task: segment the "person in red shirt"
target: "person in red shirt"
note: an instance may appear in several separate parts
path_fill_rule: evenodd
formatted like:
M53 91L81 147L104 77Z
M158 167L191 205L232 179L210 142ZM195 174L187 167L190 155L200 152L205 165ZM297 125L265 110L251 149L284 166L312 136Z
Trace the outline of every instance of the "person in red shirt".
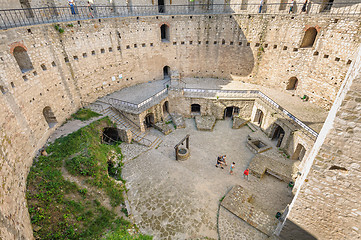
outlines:
M244 178L248 177L247 178L247 182L248 181L249 169L247 168L244 172Z

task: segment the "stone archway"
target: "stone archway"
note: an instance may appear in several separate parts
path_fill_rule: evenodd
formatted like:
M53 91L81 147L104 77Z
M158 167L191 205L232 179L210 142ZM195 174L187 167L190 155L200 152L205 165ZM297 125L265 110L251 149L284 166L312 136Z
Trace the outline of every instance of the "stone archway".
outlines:
M274 127L273 134L271 135L271 139L275 141L277 141L276 146L276 147L280 147L282 143L283 137L284 139L285 132L283 128L277 124L275 122Z
M154 121L154 115L153 113L149 113L145 116L144 120L144 124L146 128L154 127L153 126L155 122Z
M170 77L170 67L168 66L164 66L163 69L163 74L164 78L163 76L164 79L169 79Z
M198 104L192 104L191 107L191 114L200 114L201 112L201 106Z
M231 107L226 107L224 110L224 119L229 118L227 117L233 118L234 115L239 113L239 108L234 106L229 106Z
M33 69L33 66L29 56L25 48L24 48L20 46L16 46L13 50L13 56L14 56L16 61L22 72L23 73L24 73Z

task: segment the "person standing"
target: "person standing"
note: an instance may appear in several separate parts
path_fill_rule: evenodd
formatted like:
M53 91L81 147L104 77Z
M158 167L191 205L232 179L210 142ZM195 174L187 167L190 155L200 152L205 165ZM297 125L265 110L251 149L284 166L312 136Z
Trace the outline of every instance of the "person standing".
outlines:
M89 12L89 16L93 18L94 18L93 13L92 15L93 8L90 2L91 1L86 2L89 3L87 5Z
M261 0L260 3L259 9L259 13L262 13L262 9L264 2L264 0Z
M291 13L293 13L294 1L295 0L291 0L290 8L289 9L289 13L293 12Z
M233 171L235 167L235 162L233 162L230 167L230 174L233 175Z
M303 12L308 13L306 12L307 10L307 6L308 0L305 0L305 1L301 10L301 14Z
M245 179L246 177L248 182L249 171L248 167L244 172L244 176L243 174L244 178Z
M71 14L74 15L76 14L74 3L74 0L68 0L68 3L71 9Z

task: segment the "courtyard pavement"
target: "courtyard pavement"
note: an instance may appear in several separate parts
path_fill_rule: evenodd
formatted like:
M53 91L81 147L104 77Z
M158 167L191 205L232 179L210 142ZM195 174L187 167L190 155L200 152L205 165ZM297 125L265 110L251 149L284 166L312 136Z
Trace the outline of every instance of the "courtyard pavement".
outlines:
M243 180L243 172L247 167L254 155L246 146L247 135L252 132L247 126L240 129L232 129L230 119L217 121L213 132L196 131L194 119L186 119L186 128L176 130L166 136L151 128L150 134L161 137L164 141L158 148L145 151L139 155L141 148L136 144L121 145L126 162L123 169L123 178L127 181L128 197L133 219L142 232L153 235L155 239L218 239L217 226L217 216L219 201L233 186L240 185L255 195L255 206L272 215L284 209L292 200L291 190L287 188L287 184L267 175L262 180L250 175L249 181ZM266 235L260 232L222 207L219 212L219 231L221 239L267 239ZM190 148L191 156L187 161L176 161L174 147L186 134L190 134ZM217 156L226 154L228 166L224 169L216 168L215 165ZM234 175L229 175L229 165L235 161ZM131 153L133 148L136 153Z

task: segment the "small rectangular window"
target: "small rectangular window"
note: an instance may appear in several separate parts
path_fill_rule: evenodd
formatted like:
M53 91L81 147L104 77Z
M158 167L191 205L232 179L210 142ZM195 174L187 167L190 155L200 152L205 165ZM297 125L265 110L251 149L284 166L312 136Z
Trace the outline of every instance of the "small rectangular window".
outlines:
M46 71L47 69L45 65L46 64L42 64L41 67L43 71Z
M0 89L2 93L3 94L7 93L6 92L5 88L2 86L0 86Z
M328 58L330 56L326 54L325 53L324 58Z
M105 49L102 48L101 51L102 54L105 53Z
M142 47L146 47L146 44L144 43L143 42Z
M113 52L112 47L109 47L108 51L109 49L109 52Z
M120 51L121 51L121 47L119 46L117 46L117 50Z
M150 46L153 47L153 43L150 43Z
M233 45L233 42L231 40L230 45Z
M65 57L64 60L67 64L69 61L68 57Z
M274 44L273 49L277 49L277 45L275 45Z
M175 42L173 42L173 45L177 45L177 43Z
M191 41L189 41L189 44L192 45L194 43Z
M94 50L90 53L93 55L96 55L96 52Z
M52 65L54 67L56 67L56 64L53 60Z
M86 58L87 57L87 53L83 53L83 58Z
M130 45L128 45L127 44L126 49L130 49Z
M74 61L75 60L78 60L78 57L77 56L73 56Z
M284 45L283 50L287 50L287 48L289 47L285 46Z

